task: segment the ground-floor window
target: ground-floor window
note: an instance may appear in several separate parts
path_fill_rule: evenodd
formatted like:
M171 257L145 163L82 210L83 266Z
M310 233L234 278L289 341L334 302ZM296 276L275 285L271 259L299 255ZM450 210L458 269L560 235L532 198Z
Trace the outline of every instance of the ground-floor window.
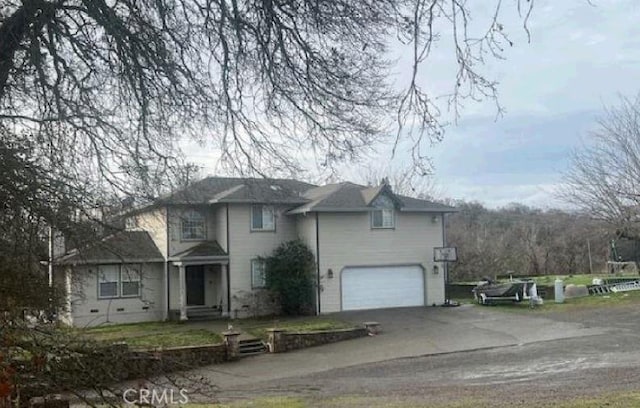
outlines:
M252 288L263 288L266 286L265 265L264 260L259 259L255 259L251 261L251 270L252 284Z
M98 265L98 298L102 299L106 299L122 297L139 297L141 289L141 265L137 264L113 264L109 265Z

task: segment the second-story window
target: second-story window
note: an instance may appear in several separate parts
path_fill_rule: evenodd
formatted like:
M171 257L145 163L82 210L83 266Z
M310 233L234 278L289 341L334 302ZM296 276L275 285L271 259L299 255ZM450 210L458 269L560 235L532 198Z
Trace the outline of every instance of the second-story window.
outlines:
M393 202L390 198L385 195L380 195L373 203L374 208L371 212L371 224L372 228L394 228L395 224L394 210L394 206Z
M271 231L275 230L275 222L274 209L272 206L260 205L253 205L251 213L251 230L258 231Z
M372 228L394 228L394 209L379 209L372 211Z
M190 210L183 213L181 222L182 240L204 240L206 235L205 222L205 217L199 212L194 210Z

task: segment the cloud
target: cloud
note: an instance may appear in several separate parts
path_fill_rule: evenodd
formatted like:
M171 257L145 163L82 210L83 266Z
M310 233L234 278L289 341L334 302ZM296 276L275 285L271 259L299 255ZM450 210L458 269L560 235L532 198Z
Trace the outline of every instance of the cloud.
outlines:
M517 201L532 205L536 203L540 205L549 203L549 188L561 182L563 173L568 167L572 151L584 142L590 129L594 129L597 112L583 111L552 116L540 115L514 115L497 122L489 118L475 118L468 123L464 121L447 133L444 141L433 150L437 178L451 197L482 201L493 207Z
M640 10L636 0L597 0L594 7L586 1L541 0L536 2L529 24L531 35L530 44L514 9L505 9L505 27L515 45L505 50L506 59L498 61L487 59L486 65L478 67L490 78L499 79L500 103L506 110L506 116L495 122L495 106L489 102L476 103L468 100L458 125L449 128L442 143L427 150L434 160L438 182L451 197L480 200L494 207L516 201L538 206L563 205L554 200L551 192L556 189L568 164L571 151L580 146L604 106L615 104L620 95L631 96L640 90ZM456 67L451 51L443 40L427 63L421 82L436 95L451 91ZM190 150L200 162L210 166L219 154L193 145ZM483 2L476 2L470 7L478 7L480 19L486 17L488 10ZM387 149L380 147L381 157L372 159L383 163L388 157ZM401 162L408 160L408 154L401 152L397 160ZM407 78L399 69L398 78Z

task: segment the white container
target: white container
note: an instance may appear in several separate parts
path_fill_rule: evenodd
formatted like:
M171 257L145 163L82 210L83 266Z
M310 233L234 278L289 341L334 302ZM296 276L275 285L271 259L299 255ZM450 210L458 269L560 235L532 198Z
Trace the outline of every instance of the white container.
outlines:
M556 279L554 285L554 291L555 303L563 303L564 301L564 294L563 281L560 279Z

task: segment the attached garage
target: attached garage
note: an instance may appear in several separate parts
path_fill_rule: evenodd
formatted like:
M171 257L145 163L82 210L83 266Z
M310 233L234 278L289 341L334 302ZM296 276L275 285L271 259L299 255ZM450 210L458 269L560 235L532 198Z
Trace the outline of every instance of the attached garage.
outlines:
M356 310L398 307L421 306L425 305L425 296L424 273L421 266L416 265L412 266L383 266L361 267L348 267L343 270L341 276L342 310Z

